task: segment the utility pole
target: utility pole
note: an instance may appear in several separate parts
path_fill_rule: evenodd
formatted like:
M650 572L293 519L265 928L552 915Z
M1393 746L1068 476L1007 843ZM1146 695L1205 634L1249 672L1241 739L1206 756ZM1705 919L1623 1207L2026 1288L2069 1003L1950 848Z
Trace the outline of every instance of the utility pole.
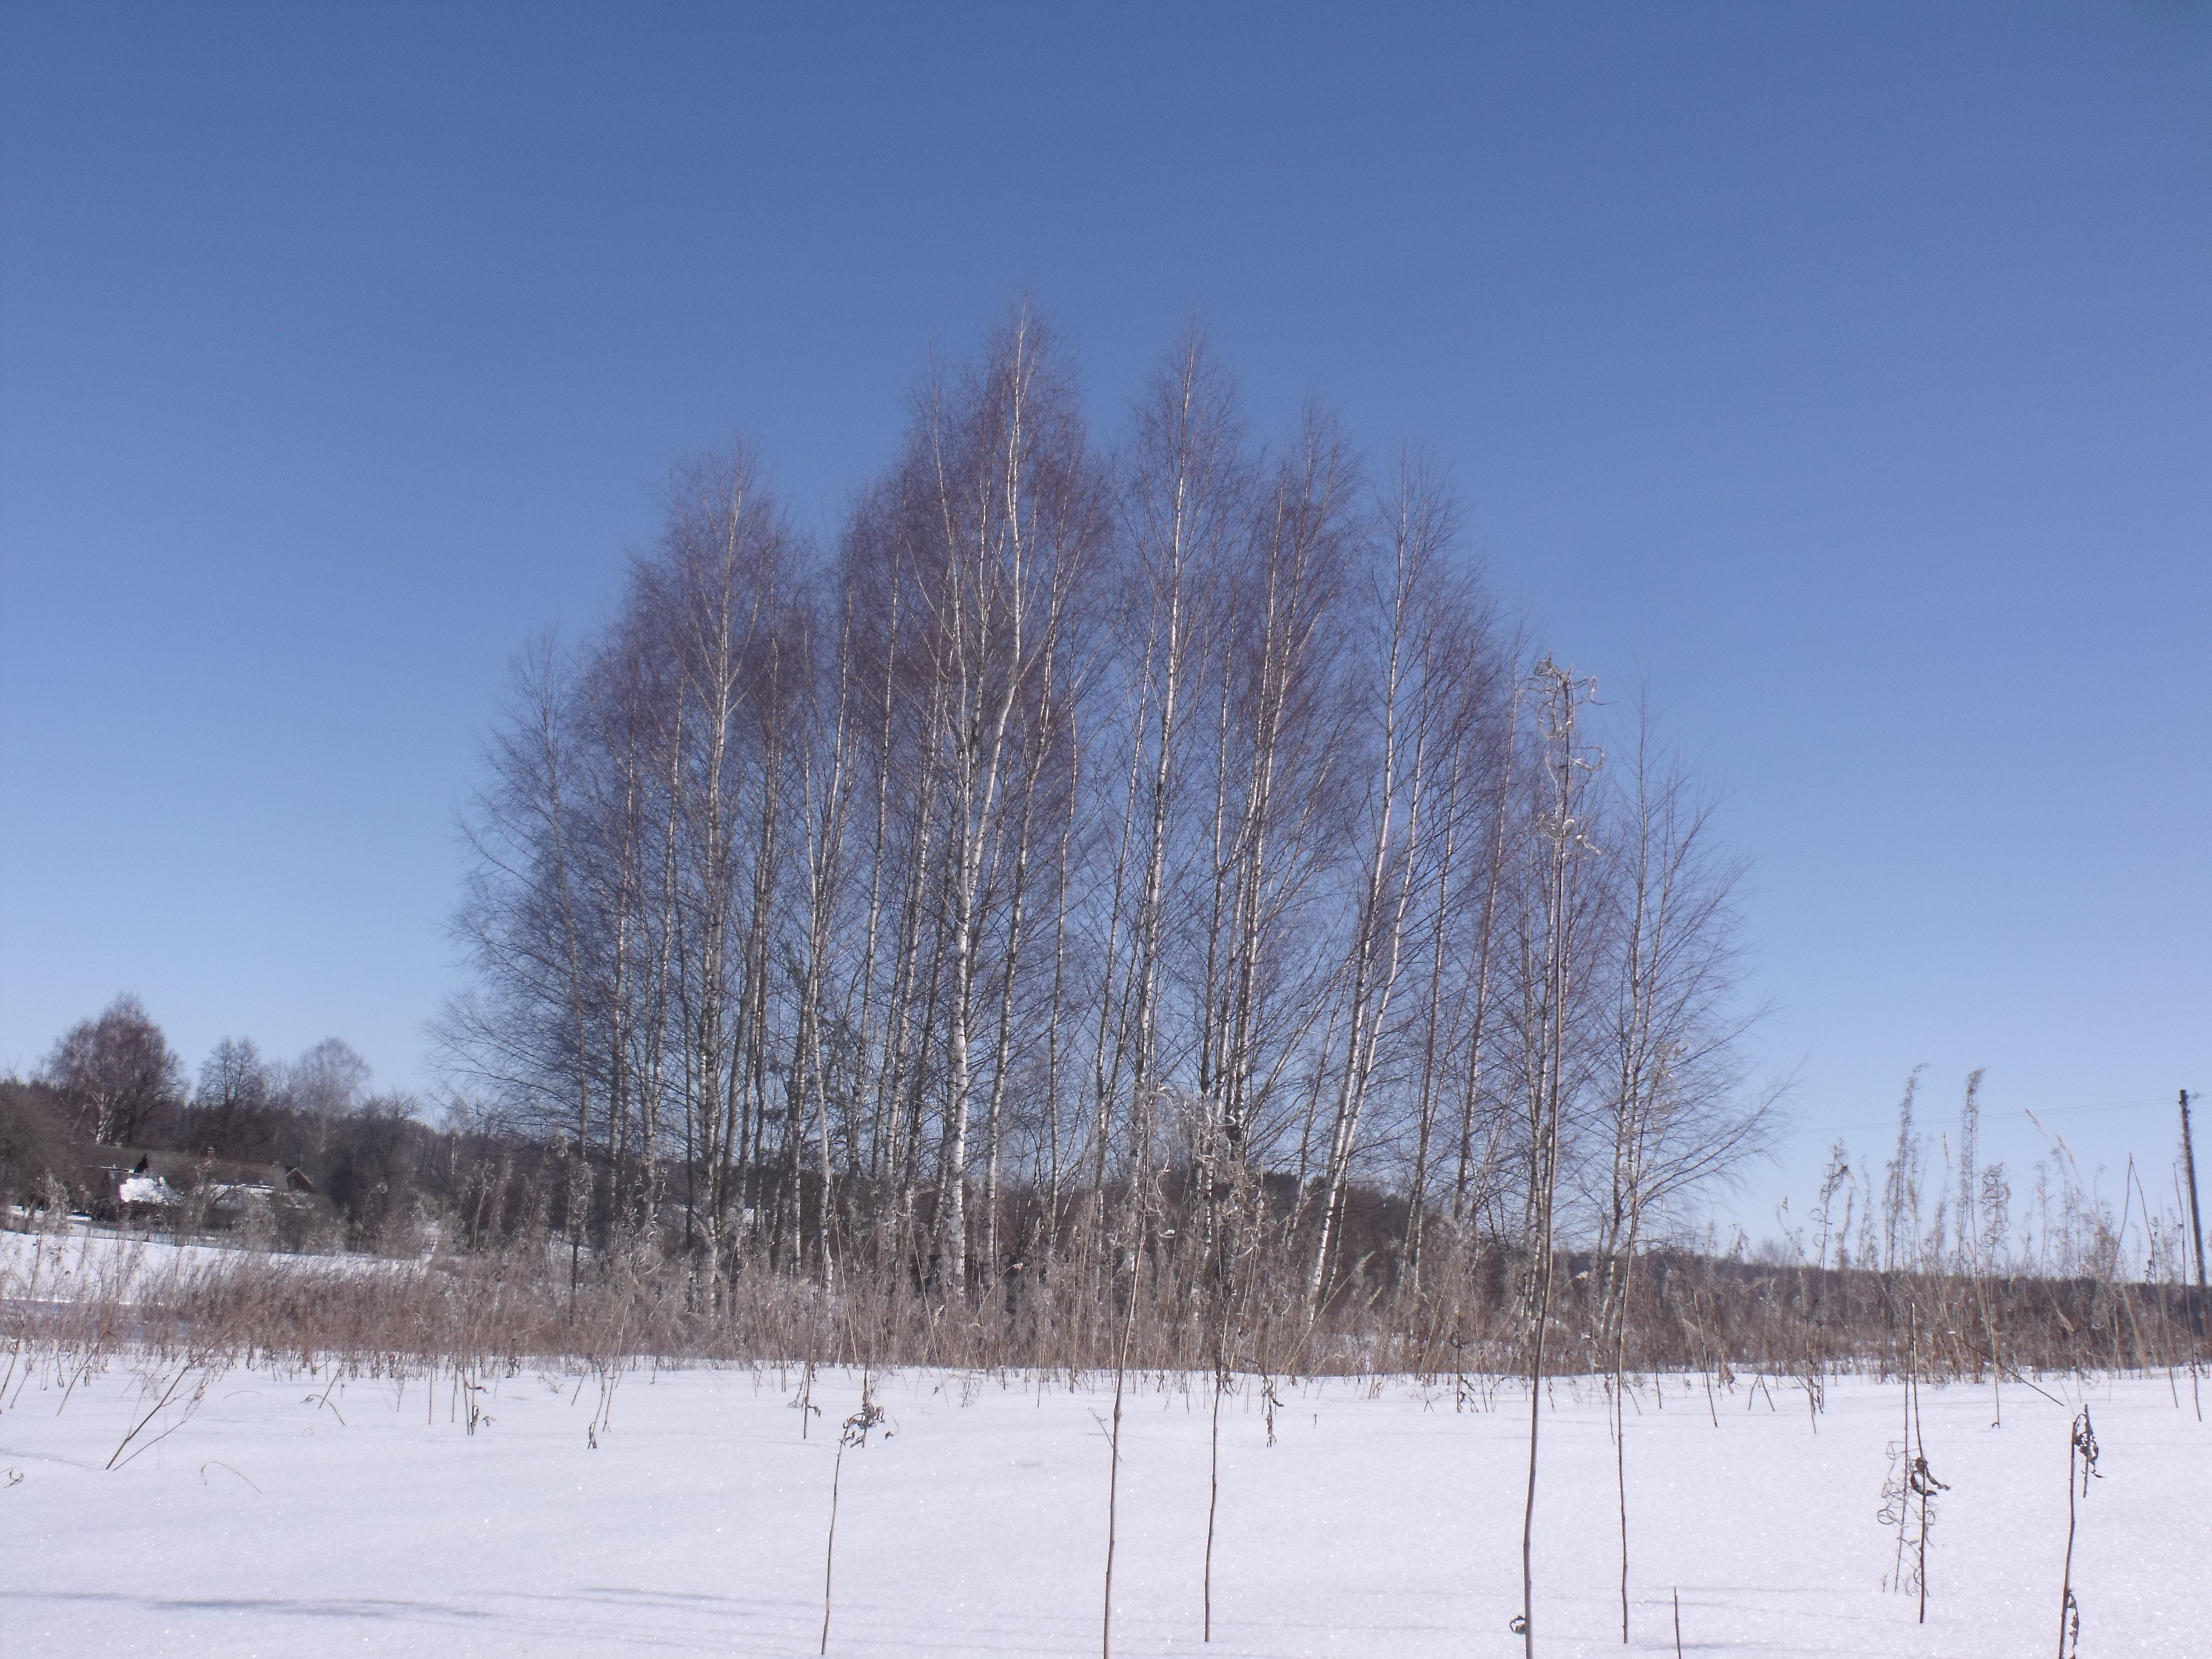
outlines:
M2183 1158L2188 1186L2192 1237L2197 1257L2197 1282L2201 1293L2206 1290L2206 1272L2203 1240L2200 1218L2198 1191L2191 1130L2190 1107L2190 1092L2184 1088L2179 1093Z

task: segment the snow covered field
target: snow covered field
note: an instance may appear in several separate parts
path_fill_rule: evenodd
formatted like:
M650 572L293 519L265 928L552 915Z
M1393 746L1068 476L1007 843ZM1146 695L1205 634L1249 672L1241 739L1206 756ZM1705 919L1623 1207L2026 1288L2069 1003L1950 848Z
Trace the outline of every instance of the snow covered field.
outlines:
M128 1304L157 1293L178 1277L247 1264L279 1272L394 1273L410 1271L416 1263L356 1255L296 1255L252 1248L241 1240L234 1243L190 1242L180 1244L161 1237L136 1236L76 1220L58 1230L0 1231L0 1299L90 1302L112 1297Z
M46 1378L9 1395L0 1436L0 1651L113 1654L811 1655L820 1636L823 1540L837 1423L858 1404L858 1376L824 1372L813 1383L821 1415L801 1439L798 1371L635 1371L619 1384L596 1450L586 1433L600 1399L595 1380L526 1370L489 1389L476 1434L455 1418L453 1384L337 1383L234 1370L212 1377L197 1409L157 1415L117 1472L102 1468L151 1403L144 1379L118 1364L63 1395ZM1875 1518L1900 1413L1898 1388L1833 1383L1815 1431L1802 1389L1780 1382L1720 1394L1716 1427L1702 1378L1644 1389L1629 1421L1634 1653L1674 1652L1672 1595L1679 1586L1685 1654L1974 1656L2050 1654L2056 1646L2070 1404L2087 1397L2103 1445L2102 1475L2082 1504L2075 1567L2085 1654L2182 1656L2212 1651L2212 1427L2198 1423L2185 1374L2176 1400L2165 1378L2049 1387L2065 1405L2008 1385L1998 1429L1986 1388L1923 1391L1929 1465L1949 1486L1933 1529L1928 1625L1906 1595L1884 1592L1895 1539ZM1526 1400L1510 1382L1460 1410L1451 1386L1283 1383L1273 1447L1253 1389L1224 1413L1212 1647L1199 1643L1208 1436L1204 1380L1131 1394L1125 1421L1114 1643L1123 1655L1514 1655ZM1047 1382L907 1372L878 1382L894 1433L845 1455L830 1652L846 1656L1097 1653L1110 1396ZM1561 1388L1547 1415L1537 1572L1539 1651L1555 1656L1620 1653L1613 1462L1601 1394Z

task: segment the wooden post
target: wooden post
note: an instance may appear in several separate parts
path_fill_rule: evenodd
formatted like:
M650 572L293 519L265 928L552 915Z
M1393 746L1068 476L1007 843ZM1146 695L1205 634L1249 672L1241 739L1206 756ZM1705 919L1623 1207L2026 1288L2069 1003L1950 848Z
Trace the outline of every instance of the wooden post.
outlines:
M2206 1272L2204 1249L2199 1210L2198 1189L2191 1130L2189 1091L2185 1089L2179 1091L2183 1157L2189 1194L2192 1237L2197 1259L2197 1281L2201 1295L2206 1289Z

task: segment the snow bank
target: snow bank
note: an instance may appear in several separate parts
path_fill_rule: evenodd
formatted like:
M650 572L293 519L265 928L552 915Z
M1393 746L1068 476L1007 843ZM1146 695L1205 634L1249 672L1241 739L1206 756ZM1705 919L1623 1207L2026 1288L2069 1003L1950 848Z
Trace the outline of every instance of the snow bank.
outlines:
M152 1402L144 1380L119 1367L83 1382L67 1403L45 1378L10 1394L0 1422L0 1627L9 1650L173 1655L814 1653L820 1630L823 1534L838 1421L858 1405L859 1377L825 1372L812 1385L821 1414L802 1440L796 1371L639 1371L620 1384L597 1450L586 1444L599 1386L586 1376L525 1374L495 1382L473 1436L459 1421L453 1384L343 1382L233 1371L211 1379L196 1411L159 1413L117 1473L102 1468ZM1720 1394L1715 1425L1702 1379L1644 1389L1628 1425L1633 1643L1620 1644L1613 1456L1601 1395L1561 1388L1546 1417L1537 1569L1539 1651L1549 1656L1673 1653L1672 1595L1679 1586L1686 1654L2012 1656L2053 1650L2065 1526L2068 1423L2081 1391L2046 1383L2059 1402L2008 1386L1998 1429L1986 1388L1923 1391L1929 1465L1949 1486L1933 1529L1929 1624L1884 1583L1895 1541L1875 1518L1902 1404L1897 1388L1837 1382L1815 1426L1801 1390L1781 1382ZM1125 1655L1403 1656L1515 1655L1526 1404L1510 1382L1474 1400L1406 1384L1280 1384L1273 1446L1253 1389L1224 1413L1212 1646L1199 1643L1209 1435L1203 1381L1133 1396L1125 1421L1114 1650ZM880 1384L895 1433L845 1455L831 1653L842 1656L1097 1654L1107 1475L1103 1395L1044 1383L908 1373ZM2075 1567L2085 1650L2102 1658L2206 1652L2212 1620L2212 1430L2196 1418L2187 1376L2091 1387L2104 1473L2082 1503Z

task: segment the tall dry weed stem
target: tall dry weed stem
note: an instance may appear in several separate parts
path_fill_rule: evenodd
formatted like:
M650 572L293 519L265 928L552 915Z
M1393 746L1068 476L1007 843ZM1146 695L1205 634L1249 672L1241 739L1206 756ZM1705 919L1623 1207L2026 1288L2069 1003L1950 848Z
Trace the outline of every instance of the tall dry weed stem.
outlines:
M2059 1659L2079 1654L2080 1607L2070 1578L2076 1528L2076 1482L2078 1478L2081 1497L2087 1498L2089 1480L2100 1477L2097 1468L2099 1449L2088 1407L2085 1404L2070 1423L2068 1490L2068 1528L2062 1580L2062 1595L2057 1655Z
M873 1396L871 1374L863 1370L860 1402L857 1409L843 1421L833 1462L832 1493L825 1543L823 1610L818 1652L826 1656L831 1619L834 1573L834 1549L842 1486L842 1465L846 1450L866 1448L870 1434L885 1424L887 1413Z

